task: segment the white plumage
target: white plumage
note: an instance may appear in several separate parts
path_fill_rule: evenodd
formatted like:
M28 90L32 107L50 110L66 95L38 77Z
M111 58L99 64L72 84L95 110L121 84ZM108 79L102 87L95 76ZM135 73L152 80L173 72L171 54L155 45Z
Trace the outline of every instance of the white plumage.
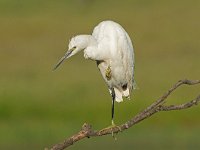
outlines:
M84 57L87 59L95 60L100 71L104 79L108 86L110 93L112 96L113 103L112 108L112 120L114 115L114 101L121 102L123 101L123 97L130 97L131 92L135 84L134 77L134 52L131 40L129 36L122 26L115 22L111 21L103 21L96 26L93 31L92 35L77 35L71 39L69 45L69 49L66 53L57 64L54 69L55 69L66 59L74 55L80 51L84 49Z
M103 77L108 86L110 91L113 91L110 89L114 88L115 94L116 95L115 99L118 103L119 102L123 101L123 96L128 97L129 97L133 87L134 77L134 56L132 43L129 36L128 35L124 29L118 24L112 21L104 21L95 27L95 28L92 34L92 36L97 40L98 46L99 54L100 56L102 52L105 56L103 60L98 66ZM109 81L105 76L105 72L109 65L110 65L112 77Z

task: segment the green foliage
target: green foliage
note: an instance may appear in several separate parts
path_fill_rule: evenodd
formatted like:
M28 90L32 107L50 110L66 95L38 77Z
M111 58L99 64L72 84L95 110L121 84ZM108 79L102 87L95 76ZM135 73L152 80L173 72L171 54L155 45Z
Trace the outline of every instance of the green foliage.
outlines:
M200 71L200 46L199 41L200 29L199 11L200 2L195 0L171 1L161 1L155 0L151 1L137 0L118 1L76 0L59 1L19 0L0 0L0 14L1 22L0 27L1 31L0 38L0 66L1 70L0 79L0 149L41 149L61 140L79 130L84 122L91 123L96 130L111 124L111 98L104 82L96 66L95 62L84 60L81 54L72 58L64 63L58 70L52 72L53 66L64 53L67 48L68 41L73 35L92 32L93 27L102 20L111 19L120 23L130 35L134 43L136 59L136 66L135 75L139 90L135 90L132 95L132 100L116 105L116 124L122 123L147 106L160 96L176 81L184 78L199 79ZM115 141L110 137L98 138L82 141L74 146L70 149L108 149L112 148L116 150L133 148L142 149L199 149L198 134L200 121L199 117L200 109L197 107L190 110L175 112L162 113L151 118L117 136L119 140ZM199 86L183 87L170 97L169 103L179 103L194 98L200 90Z

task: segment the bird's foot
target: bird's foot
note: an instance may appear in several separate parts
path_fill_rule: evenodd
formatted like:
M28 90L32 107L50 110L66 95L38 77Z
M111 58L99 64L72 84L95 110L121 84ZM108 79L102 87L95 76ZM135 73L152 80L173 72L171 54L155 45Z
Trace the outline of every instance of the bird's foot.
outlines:
M107 69L106 68L105 76L108 81L111 80L112 74L111 70L111 66L109 65Z
M111 126L107 127L110 129L111 129L112 134L111 132L113 138L115 139L113 140L117 140L116 136L114 134L116 130L114 129L117 128L119 129L117 130L121 132L122 130L119 125L118 127L114 122L112 119L112 122Z
M114 140L117 140L117 138L114 134L115 128L119 128L117 129L121 132L122 131L121 127L116 125L112 119L112 126L111 124L112 129L111 127L112 133L112 138L113 136ZM117 134L117 133L116 132L116 134Z
M117 129L121 132L122 131L121 127L116 125L112 119L112 126L111 124L113 130L114 127L115 128L119 128ZM117 139L114 135L114 133L112 129L112 137L116 140Z
M121 133L122 130L120 126L115 125L114 121L112 119L112 124L109 126L99 131L101 132L105 132L107 130L111 130L112 138L113 136L114 140L117 140L116 136L114 134L118 132L120 131ZM118 128L117 132L116 132L116 128Z

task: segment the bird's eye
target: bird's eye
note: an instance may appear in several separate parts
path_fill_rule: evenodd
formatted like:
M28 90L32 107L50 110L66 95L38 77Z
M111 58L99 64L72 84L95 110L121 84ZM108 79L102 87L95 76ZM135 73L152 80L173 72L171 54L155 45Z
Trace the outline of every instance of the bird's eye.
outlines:
M75 46L70 49L72 51L76 49L76 46Z

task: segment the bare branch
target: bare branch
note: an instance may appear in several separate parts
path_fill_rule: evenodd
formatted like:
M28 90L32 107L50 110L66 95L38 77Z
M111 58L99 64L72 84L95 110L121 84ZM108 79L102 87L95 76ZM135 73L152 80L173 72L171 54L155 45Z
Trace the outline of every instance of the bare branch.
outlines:
M98 131L93 130L91 125L84 123L81 130L76 134L66 139L62 142L58 144L55 144L50 150L63 150L78 141L82 139L87 137L88 138L94 136L101 136L114 133L119 133L117 132L123 131L129 128L147 118L158 112L163 111L180 110L189 108L196 105L200 102L200 95L199 95L194 99L186 103L178 105L173 105L165 106L164 104L166 101L169 95L179 87L182 85L192 85L199 84L200 82L200 80L190 80L184 79L186 80L181 80L179 81L173 86L156 101L144 110L143 111L139 113L131 119L123 124L119 126L113 127L109 127L102 129ZM45 150L49 150L48 148L45 148Z
M200 95L198 96L193 100L189 102L183 104L177 105L163 106L159 107L160 112L161 111L165 111L178 110L189 108L195 105L199 105L198 104L200 100Z

